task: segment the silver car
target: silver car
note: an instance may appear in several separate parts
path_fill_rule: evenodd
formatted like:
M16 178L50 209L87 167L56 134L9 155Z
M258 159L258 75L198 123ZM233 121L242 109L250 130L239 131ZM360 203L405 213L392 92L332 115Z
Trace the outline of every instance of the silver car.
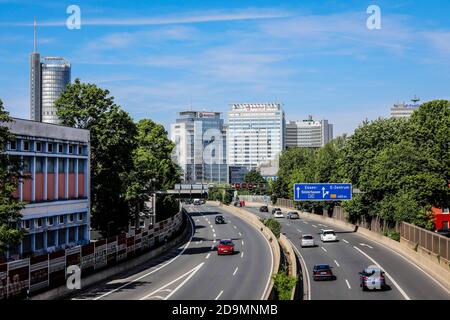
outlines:
M371 265L364 269L360 274L360 285L363 291L370 290L383 290L387 288L385 277L385 273L379 267L375 265Z
M302 236L301 241L301 247L315 247L315 243L314 238L313 236L309 234L306 234Z

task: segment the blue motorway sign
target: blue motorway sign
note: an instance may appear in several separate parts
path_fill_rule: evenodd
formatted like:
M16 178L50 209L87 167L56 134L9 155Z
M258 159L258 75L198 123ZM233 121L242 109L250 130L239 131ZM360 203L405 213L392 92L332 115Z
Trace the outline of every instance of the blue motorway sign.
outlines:
M352 184L345 184L335 183L323 184L304 183L300 184L294 184L294 201L344 201L352 200Z

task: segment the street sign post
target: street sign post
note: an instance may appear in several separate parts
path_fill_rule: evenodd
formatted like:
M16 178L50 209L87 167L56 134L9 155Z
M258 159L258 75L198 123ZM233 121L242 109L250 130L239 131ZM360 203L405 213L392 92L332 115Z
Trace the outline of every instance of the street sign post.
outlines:
M303 183L299 184L294 184L294 201L347 201L352 200L352 184L340 183L325 183L321 184L309 183Z

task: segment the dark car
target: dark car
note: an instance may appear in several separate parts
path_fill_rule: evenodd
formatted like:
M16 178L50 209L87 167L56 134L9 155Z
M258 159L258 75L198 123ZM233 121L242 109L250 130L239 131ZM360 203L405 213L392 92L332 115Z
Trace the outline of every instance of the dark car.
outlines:
M237 207L241 207L241 202L240 201L236 201L232 204Z
M279 208L273 208L271 212L272 214L272 215L277 211L283 211Z
M439 229L441 230L437 230L436 233L445 237L450 238L450 229Z
M336 278L333 274L332 269L333 268L326 264L321 264L317 265L314 265L313 270L313 278L315 281L320 280L335 280Z
M225 220L223 216L221 215L219 215L215 217L215 224L225 224Z
M387 286L386 287L385 275L384 273L379 267L375 266L369 266L359 273L360 275L360 288L361 286L363 291L370 290L384 290Z
M218 255L227 254L234 254L234 246L235 246L232 240L230 239L222 239L217 246L217 251Z
M259 212L268 212L268 207L266 206L262 206L259 208Z

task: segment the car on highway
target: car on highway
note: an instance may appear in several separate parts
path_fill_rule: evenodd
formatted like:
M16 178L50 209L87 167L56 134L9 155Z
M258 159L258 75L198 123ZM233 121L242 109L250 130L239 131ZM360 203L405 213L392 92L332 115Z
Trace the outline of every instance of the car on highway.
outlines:
M221 215L219 215L215 217L215 224L224 224L226 223L224 217Z
M322 232L320 234L320 238L322 242L333 242L337 241L337 237L334 230L328 229L326 230L322 230Z
M281 211L281 208L273 208L271 212L272 214L272 215L277 211Z
M315 247L315 241L313 236L309 234L306 234L301 237L301 247Z
M199 199L194 199L193 202L194 205L201 205L202 203L203 202Z
M445 237L450 238L450 229L439 229L441 230L437 230L436 233Z
M377 266L372 265L366 268L361 272L359 273L360 277L360 285L363 291L370 290L382 290L387 287L385 279L385 275L383 271Z
M274 218L284 218L284 215L281 210L277 210L279 211L275 211L273 215Z
M291 211L287 213L287 219L300 219L300 217L298 213L299 212L293 211Z
M259 212L268 212L268 207L266 206L262 206L259 208Z
M336 278L332 271L332 267L327 264L317 264L319 265L314 265L313 270L313 280L317 281L318 280L335 280Z
M233 254L234 254L234 248L235 246L232 240L230 239L224 239L220 240L218 245L217 246L217 251L218 255Z

